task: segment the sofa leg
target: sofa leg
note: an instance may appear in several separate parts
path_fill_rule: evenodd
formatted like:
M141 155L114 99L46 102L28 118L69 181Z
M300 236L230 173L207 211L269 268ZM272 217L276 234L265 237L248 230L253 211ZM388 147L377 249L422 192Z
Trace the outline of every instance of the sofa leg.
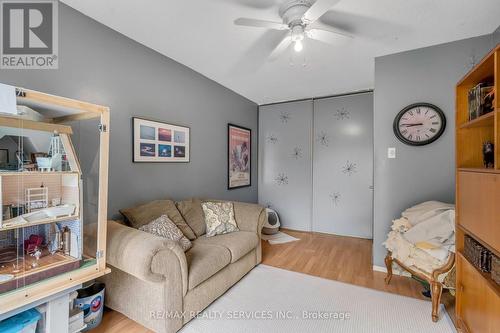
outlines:
M388 285L390 282L392 278L393 273L392 270L392 263L393 263L391 251L390 253L389 251L385 258L385 263L387 271L387 274L385 278L385 283Z
M439 312L438 314L441 299L442 291L442 284L438 282L435 281L431 283L431 288L432 308L432 318L433 322L437 322L439 318Z

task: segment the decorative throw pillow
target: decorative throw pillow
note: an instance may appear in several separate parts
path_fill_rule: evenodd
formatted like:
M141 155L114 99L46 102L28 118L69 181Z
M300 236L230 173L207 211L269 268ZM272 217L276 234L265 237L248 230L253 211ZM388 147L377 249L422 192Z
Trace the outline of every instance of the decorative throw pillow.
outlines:
M172 221L166 215L162 215L162 216L139 228L139 230L147 232L154 235L178 242L181 248L185 251L191 248L192 244L190 241Z
M166 215L182 232L188 239L192 240L196 239L196 235L185 221L172 200L156 200L138 206L124 209L121 209L120 212L127 220L130 225L135 228L138 229L163 215Z
M211 237L217 235L224 234L232 232L239 230L234 217L234 211L232 202L203 202L202 205L205 217L206 229L206 237Z
M203 209L202 208L202 200L195 198L185 200L178 202L176 202L176 206L179 211L186 222L193 231L198 237L206 233L206 227Z

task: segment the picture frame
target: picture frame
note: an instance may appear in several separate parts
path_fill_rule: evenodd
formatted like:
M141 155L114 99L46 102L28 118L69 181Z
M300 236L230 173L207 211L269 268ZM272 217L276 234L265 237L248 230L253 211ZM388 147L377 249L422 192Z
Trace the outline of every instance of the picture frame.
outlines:
M190 162L190 127L153 120L136 117L132 117L133 143L133 163L139 163L150 162L159 163L186 163Z
M227 163L228 183L228 190L252 186L251 185L251 137L252 139L251 129L233 124L228 124L228 159Z

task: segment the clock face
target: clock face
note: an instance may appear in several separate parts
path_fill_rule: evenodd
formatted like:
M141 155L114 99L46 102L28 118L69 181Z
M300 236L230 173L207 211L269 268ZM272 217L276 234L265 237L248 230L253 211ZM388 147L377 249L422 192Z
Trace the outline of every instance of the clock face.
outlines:
M393 124L394 132L398 139L405 144L419 146L428 144L438 139L443 134L446 124L446 119L444 113L437 107L433 105L425 103L417 103L409 106L402 110L396 117Z

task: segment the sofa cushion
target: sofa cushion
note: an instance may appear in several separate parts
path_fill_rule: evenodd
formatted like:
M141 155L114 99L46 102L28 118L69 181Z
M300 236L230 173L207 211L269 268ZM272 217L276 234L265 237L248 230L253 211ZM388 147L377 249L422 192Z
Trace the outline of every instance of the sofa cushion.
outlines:
M204 213L202 207L202 202L200 199L192 198L192 199L181 201L176 203L176 206L186 222L198 237L206 233L206 227Z
M120 212L128 221L131 226L138 229L163 215L167 215L177 226L189 240L194 240L196 237L194 233L185 221L172 200L157 200L133 207L119 210Z
M252 232L242 231L238 231L230 233L211 237L201 236L193 243L198 244L204 244L209 245L220 246L225 248L229 250L231 255L231 263L235 262L255 248L257 247L259 240L258 235Z
M234 232L239 230L236 223L234 216L233 202L203 202L202 206L205 217L206 231L206 236L209 237Z
M188 290L193 289L201 283L209 278L231 263L231 255L229 250L222 246L193 242L193 247L185 253L188 266Z
M192 246L192 244L175 224L174 222L165 215L163 215L158 218L147 224L139 228L139 230L177 242L184 251L189 250Z

